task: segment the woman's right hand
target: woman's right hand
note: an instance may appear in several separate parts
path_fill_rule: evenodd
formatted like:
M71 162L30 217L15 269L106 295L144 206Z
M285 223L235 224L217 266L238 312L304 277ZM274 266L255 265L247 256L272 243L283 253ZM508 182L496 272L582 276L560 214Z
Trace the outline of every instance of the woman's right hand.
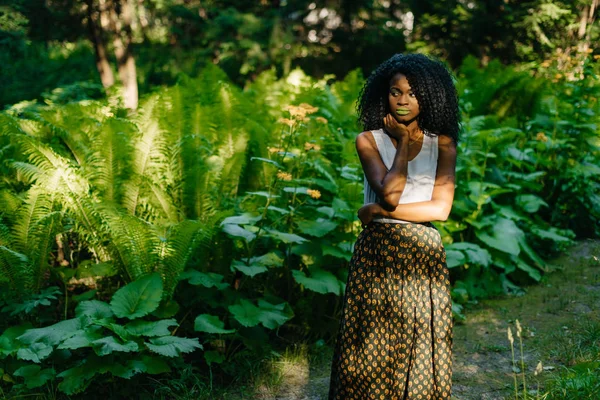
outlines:
M398 122L391 114L387 114L384 118L384 123L385 131L389 133L392 137L399 141L408 141L409 135L408 128L407 130L406 126Z

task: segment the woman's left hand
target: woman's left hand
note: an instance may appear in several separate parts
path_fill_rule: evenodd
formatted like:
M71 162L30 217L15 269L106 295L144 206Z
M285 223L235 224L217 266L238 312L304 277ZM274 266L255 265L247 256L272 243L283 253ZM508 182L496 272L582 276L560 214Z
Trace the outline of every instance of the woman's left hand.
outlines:
M374 203L370 203L365 205L358 210L358 216L361 221L363 225L363 227L368 224L372 221L375 215L375 208L376 204Z

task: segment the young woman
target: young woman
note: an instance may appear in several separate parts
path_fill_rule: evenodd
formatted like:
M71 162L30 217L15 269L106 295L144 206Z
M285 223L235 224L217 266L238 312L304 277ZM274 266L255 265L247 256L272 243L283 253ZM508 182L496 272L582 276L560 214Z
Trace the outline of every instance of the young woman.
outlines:
M333 359L329 400L381 400L415 399L446 400L451 398L451 379L452 313L449 276L444 249L438 232L430 221L445 221L450 213L454 195L456 152L459 129L459 116L457 95L450 73L439 61L420 54L398 54L383 63L369 76L358 99L357 108L359 119L365 130L356 139L356 147L365 175L364 206L357 212L363 228L357 239L350 264L340 326Z

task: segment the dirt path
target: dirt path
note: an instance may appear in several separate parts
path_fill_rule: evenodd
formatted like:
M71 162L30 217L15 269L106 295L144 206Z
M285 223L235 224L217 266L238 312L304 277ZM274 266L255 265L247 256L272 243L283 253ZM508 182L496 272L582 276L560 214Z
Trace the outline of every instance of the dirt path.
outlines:
M485 300L466 311L467 323L455 324L454 337L453 400L501 400L514 393L511 352L506 332L509 326L515 331L514 323L517 318L522 325L525 368L527 375L528 388L532 389L537 386L533 372L538 362L542 361L544 368L541 381L548 371L558 370L562 366L577 362L577 349L562 343L572 345L578 330L585 329L586 324L600 322L600 241L584 241L569 250L566 255L549 264L558 270L547 275L543 283L528 288L523 296ZM264 388L259 395L259 399L296 400L315 400L326 399L329 385L329 372L331 353L331 349L310 358L311 362L305 359L281 363L280 368L281 378L275 388ZM515 350L518 358L519 351L516 345Z

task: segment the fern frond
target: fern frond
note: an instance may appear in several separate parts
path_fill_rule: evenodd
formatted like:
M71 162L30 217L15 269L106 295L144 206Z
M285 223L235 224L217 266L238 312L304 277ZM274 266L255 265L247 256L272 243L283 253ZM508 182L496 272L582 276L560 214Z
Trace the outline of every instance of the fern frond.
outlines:
M131 157L133 150L130 139L138 134L137 126L129 121L118 118L109 118L102 124L95 124L99 127L93 134L91 140L91 153L88 158L86 170L91 181L105 199L112 201L119 201L121 194L119 189L121 184L126 178L131 171Z
M8 114L4 113L0 113L0 136L7 136L26 135L26 133L21 127L19 123L20 121L19 119Z
M27 257L23 254L10 249L8 246L0 245L0 281L8 282L11 289L18 290L23 290L23 278L25 277L24 270L29 261Z
M2 221L2 219L0 219L0 245L9 247L12 245L13 239L9 228Z
M240 129L229 134L226 141L219 149L219 157L225 161L220 172L220 187L219 193L222 195L227 195L231 197L236 197L238 190L240 177L245 166L248 141L248 135L245 131Z
M141 193L141 186L138 184L140 177L146 177L159 183L161 174L169 163L169 158L165 151L168 146L162 136L162 131L159 125L152 117L151 113L153 108L156 104L157 100L147 102L142 110L138 113L138 124L141 133L134 140L134 150L132 160L132 169L133 173L129 181L125 184L128 188L123 194L123 203L130 214L136 215L139 204Z
M127 276L128 280L132 281L144 275L155 271L158 265L158 261L156 250L160 245L160 241L158 237L153 231L151 225L137 217L115 211L106 215L106 229L110 239L108 249L115 263L120 269Z
M159 206L167 220L171 223L177 222L181 220L181 215L174 203L172 199L166 191L162 188L152 182L148 182L148 186L149 186L153 195L153 198Z
M45 273L49 266L49 262L50 254L56 245L55 238L62 228L61 220L62 216L62 212L52 212L39 219L32 228L31 236L32 242L27 252L30 262L25 265L25 285L27 290L31 292L36 292L41 288Z
M11 191L5 189L0 191L0 217L4 217L4 220L12 224L15 222L16 212L23 203L23 199Z
M166 300L171 297L177 283L177 279L186 266L190 257L196 249L201 246L207 247L214 232L214 225L209 225L196 221L186 220L168 229L166 244L161 255L161 272L164 282L164 292Z
M53 211L54 203L54 195L48 193L39 186L35 185L27 192L27 196L22 206L17 211L16 223L13 227L13 232L15 247L19 252L27 253L32 246L35 246L33 235L35 229L35 225L47 215Z

